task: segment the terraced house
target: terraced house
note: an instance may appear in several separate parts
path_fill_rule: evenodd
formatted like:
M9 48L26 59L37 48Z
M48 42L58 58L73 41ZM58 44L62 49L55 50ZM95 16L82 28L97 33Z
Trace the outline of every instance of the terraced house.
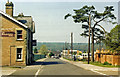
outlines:
M1 34L0 36L2 48L1 50L2 52L2 61L1 66L18 66L25 65L29 64L33 62L33 58L34 56L32 52L33 42L33 35L35 32L35 24L31 16L24 16L23 13L22 13L17 16L13 16L14 5L13 3L8 1L5 6L6 6L6 13L2 12L1 10L0 13L0 19L3 21L0 23L1 25Z

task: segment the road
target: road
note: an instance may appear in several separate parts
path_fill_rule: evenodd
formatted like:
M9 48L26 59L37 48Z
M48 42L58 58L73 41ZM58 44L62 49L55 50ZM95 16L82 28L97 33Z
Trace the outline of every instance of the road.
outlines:
M40 76L45 77L50 77L63 76L68 77L66 76L70 77L74 77L72 76L77 77L75 76L82 77L106 77L108 76L101 75L97 73L93 72L89 70L86 70L77 66L71 64L63 61L59 59L47 58L46 60L41 62L42 61L39 61L30 66L28 66L20 70L18 70L11 75L9 76L18 76L16 77L21 76L21 77L25 76L28 77L26 76L31 77L40 77L38 76L42 77Z

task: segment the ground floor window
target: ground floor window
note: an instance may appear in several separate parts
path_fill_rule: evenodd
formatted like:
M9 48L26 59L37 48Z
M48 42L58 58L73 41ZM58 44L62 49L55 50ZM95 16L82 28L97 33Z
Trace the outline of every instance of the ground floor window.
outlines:
M17 60L17 61L21 61L22 59L22 48L17 48L17 58L16 56Z

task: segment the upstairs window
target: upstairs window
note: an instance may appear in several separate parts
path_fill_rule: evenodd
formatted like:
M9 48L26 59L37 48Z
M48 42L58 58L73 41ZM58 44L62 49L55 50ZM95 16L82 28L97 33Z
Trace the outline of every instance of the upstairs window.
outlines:
M28 22L25 20L17 20L20 22L24 24Z
M22 30L17 30L17 40L22 40L23 39L22 34Z
M17 61L21 61L22 59L22 48L17 48L17 56L16 57Z

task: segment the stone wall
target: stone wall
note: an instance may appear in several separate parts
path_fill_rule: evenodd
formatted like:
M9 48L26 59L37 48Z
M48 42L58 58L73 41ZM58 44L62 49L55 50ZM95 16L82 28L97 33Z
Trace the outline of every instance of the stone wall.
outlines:
M17 24L13 21L8 18L7 18L3 16L2 17L2 29L1 27L2 32L14 32L15 34L15 36L10 37L6 37L2 36L0 39L2 40L2 66L9 66L14 65L12 66L16 65L17 66L22 65L26 65L26 41L25 43L26 39L25 40L26 36L26 30L24 28ZM18 47L22 47L23 48L22 59L24 60L20 61L16 61L16 48ZM16 30L19 29L23 31L22 35L23 33L23 40L16 40L17 35L16 37Z

